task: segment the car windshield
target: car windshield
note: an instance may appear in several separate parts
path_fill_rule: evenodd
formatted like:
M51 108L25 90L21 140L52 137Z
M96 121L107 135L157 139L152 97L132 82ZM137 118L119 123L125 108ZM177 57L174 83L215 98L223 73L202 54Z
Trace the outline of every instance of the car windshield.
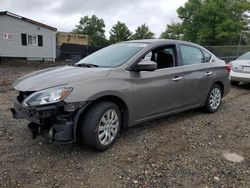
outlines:
M250 60L250 52L244 54L237 59L241 60Z
M102 49L84 58L74 65L78 66L97 67L116 67L121 65L125 63L126 62L138 52L146 46L148 44L142 43L122 43L118 44L115 44Z

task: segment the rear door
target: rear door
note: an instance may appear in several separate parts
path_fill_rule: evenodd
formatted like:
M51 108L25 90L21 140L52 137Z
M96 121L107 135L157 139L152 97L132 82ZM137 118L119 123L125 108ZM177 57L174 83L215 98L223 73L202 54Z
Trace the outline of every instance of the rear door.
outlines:
M183 75L184 81L183 79L185 90L185 97L183 100L183 105L188 108L189 107L193 107L198 106L204 103L213 80L213 75L214 73L210 62L212 58L212 55L207 52L206 51L195 46L189 45L184 45L180 44L179 47L182 58Z

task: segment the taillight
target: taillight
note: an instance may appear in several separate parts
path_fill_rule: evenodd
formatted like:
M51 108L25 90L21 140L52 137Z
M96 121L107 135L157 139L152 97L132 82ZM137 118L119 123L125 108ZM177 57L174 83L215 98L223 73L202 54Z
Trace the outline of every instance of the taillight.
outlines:
M231 63L225 65L226 70L230 73L231 69L232 71L232 67Z

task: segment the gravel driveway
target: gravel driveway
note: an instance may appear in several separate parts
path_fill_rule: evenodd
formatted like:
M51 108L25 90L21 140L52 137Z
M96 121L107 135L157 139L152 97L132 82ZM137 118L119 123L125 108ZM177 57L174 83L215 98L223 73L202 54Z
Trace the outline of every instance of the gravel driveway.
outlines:
M250 85L241 85L233 88L228 96L224 98L220 110L214 114L207 114L198 109L143 124L123 130L117 143L110 149L102 153L95 152L79 144L65 145L44 144L40 139L32 140L26 126L28 122L24 120L13 120L9 110L12 104L11 100L16 95L10 84L18 77L25 74L51 65L35 65L22 66L1 64L0 69L0 187L127 187L199 187L203 188L218 187L250 187Z

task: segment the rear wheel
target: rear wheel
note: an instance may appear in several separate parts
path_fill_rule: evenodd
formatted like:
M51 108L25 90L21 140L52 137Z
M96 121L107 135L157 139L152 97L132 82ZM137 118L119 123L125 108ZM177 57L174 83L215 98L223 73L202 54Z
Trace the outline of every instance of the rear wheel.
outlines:
M211 88L208 95L206 102L205 108L207 112L212 113L216 112L219 108L221 103L222 95L222 91L220 86L216 84L214 84Z
M240 82L236 81L231 81L231 84L236 86L239 85Z
M121 125L121 115L119 107L115 104L111 102L100 102L98 103L93 105L87 113L83 120L81 127L81 139L85 145L100 151L103 151L107 149L113 145L113 144L117 139L118 138Z

